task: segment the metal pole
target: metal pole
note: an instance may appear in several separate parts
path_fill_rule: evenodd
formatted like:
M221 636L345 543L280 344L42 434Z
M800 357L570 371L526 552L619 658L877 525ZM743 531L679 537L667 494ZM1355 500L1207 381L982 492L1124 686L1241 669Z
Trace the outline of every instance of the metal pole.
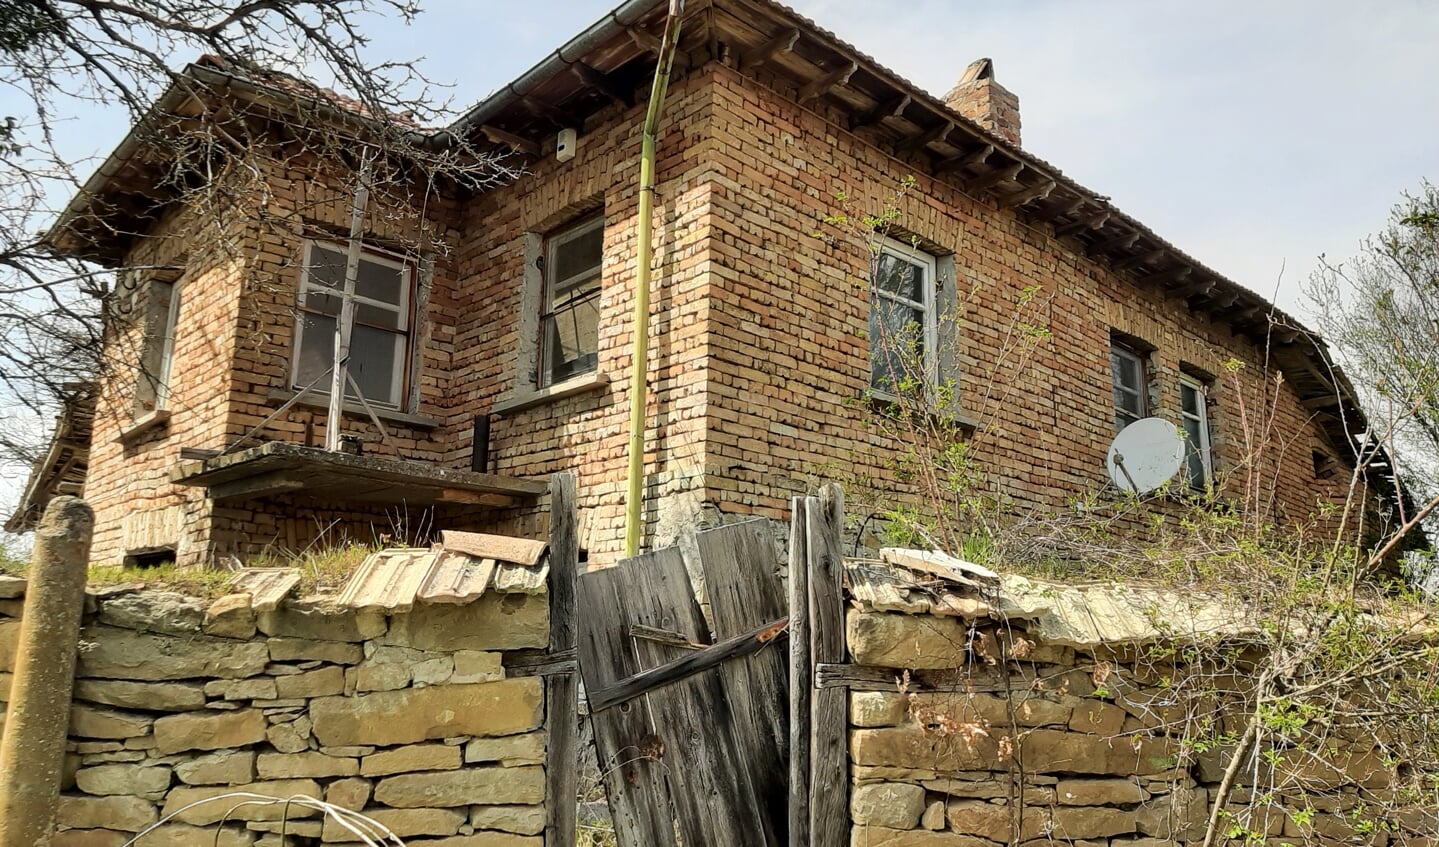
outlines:
M0 746L0 847L34 847L49 844L59 798L77 650L94 517L91 508L79 498L62 496L50 502L36 531L7 718Z

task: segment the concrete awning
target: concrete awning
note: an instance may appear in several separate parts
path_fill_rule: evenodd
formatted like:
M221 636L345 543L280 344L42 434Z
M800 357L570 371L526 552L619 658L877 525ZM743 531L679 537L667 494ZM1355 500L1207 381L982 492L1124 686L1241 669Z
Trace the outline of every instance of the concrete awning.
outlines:
M181 465L170 476L176 484L205 487L211 499L238 501L285 494L319 498L334 503L513 506L533 501L547 490L546 482L468 471L391 458L353 455L282 442L271 442L261 446Z

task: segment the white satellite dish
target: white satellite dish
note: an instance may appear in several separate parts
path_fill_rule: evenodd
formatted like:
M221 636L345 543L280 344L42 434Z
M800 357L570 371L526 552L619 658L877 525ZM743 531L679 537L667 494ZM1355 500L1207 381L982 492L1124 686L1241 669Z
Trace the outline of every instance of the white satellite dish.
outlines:
M1141 494L1155 490L1175 476L1184 461L1186 446L1185 440L1176 424L1163 418L1151 417L1139 420L1129 425L1114 438L1107 455L1107 470L1111 481L1122 491Z

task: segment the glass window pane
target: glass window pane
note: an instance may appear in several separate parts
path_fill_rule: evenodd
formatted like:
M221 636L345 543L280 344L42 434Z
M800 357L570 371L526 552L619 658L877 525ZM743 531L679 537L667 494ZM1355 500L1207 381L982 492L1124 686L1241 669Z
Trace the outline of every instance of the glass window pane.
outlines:
M1182 411L1187 415L1197 417L1201 416L1201 405L1202 401L1200 392L1192 385L1181 383L1181 403Z
M346 257L345 253L320 244L312 244L309 253L309 265L307 269L307 280L310 284L336 288L343 286Z
M326 290L312 290L305 292L303 304L305 308L333 317L339 315L341 307L342 295Z
M908 299L920 303L924 302L924 284L925 270L923 266L883 251L875 260L875 285L881 291Z
M352 331L348 371L367 399L389 404L398 404L397 368L403 349L403 336L395 333L363 326L355 326ZM347 394L354 397L354 386L347 386Z
M355 293L362 297L399 306L403 296L403 269L362 258L357 275Z
M594 269L598 269L601 264L603 245L603 226L597 226L575 237L558 243L554 251L554 263L551 279L557 283Z
M373 326L387 329L398 330L402 328L399 323L400 315L398 311L370 304L355 302L354 318L355 324Z
M871 386L893 392L908 384L925 382L924 354L923 311L882 296L872 297L869 322L871 357Z
M326 373L332 364L336 320L330 317L303 312L299 317L299 360L296 372L296 387L306 387ZM328 391L330 381L327 377L312 387L324 391Z
M599 303L598 295L585 298L571 297L564 308L545 318L544 335L544 370L551 384L595 369L597 362ZM597 295L597 287L591 292Z

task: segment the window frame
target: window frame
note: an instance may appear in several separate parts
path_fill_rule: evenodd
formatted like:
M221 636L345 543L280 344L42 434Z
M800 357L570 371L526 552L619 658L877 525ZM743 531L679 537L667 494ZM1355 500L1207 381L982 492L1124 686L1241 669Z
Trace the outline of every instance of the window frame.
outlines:
M566 283L580 284L593 276L595 289L591 297L597 300L603 295L604 235L606 220L602 210L560 224L544 234L541 255L539 299L535 313L536 329L533 385L538 391L598 373L598 337L596 338L595 361L592 367L566 374L557 379L547 361L550 353L548 328L556 313L552 306L552 293L558 285ZM556 280L552 274L558 266L557 256L560 247L596 231L600 231L601 241L600 250L595 264L564 280ZM577 308L587 302L587 298L571 306ZM599 315L596 314L596 327L598 331ZM600 312L599 302L594 308Z
M416 290L416 270L414 262L401 255L362 244L360 260L400 271L401 290L397 303L389 303L355 293L349 294L356 304L396 313L398 329L378 326L361 321L352 315L351 334L356 326L362 326L400 336L401 342L397 348L391 383L392 400L364 396L363 401L380 408L404 411L407 405L415 326L414 301ZM347 256L349 248L347 244L323 238L308 238L304 241L300 274L296 290L295 319L290 371L290 387L298 392L306 387L300 380L303 346L303 322L307 313L333 319L338 324L346 295L342 287L330 287L310 280L313 251L318 247ZM340 313L332 316L306 305L307 294L312 291L327 292L341 300ZM308 390L313 393L329 397L331 380L322 380ZM333 366L334 349L332 344L326 356ZM359 399L350 397L346 390L345 402Z
M1213 449L1208 406L1208 396L1209 386L1203 380L1182 372L1179 377L1179 412L1181 420L1181 428L1185 434L1186 448L1183 468L1187 484L1191 490L1205 491L1213 482ZM1198 453L1201 461L1203 476L1201 484L1196 484L1190 473L1190 465L1189 432L1183 425L1186 420L1193 420L1198 423L1199 437ZM1191 414L1185 407L1185 388L1193 389L1197 402L1197 413Z
M1149 365L1147 357L1136 348L1117 339L1111 339L1109 366L1111 394L1111 402L1116 434L1131 424L1150 416L1152 412L1149 394ZM1115 357L1130 360L1135 364L1138 377L1138 385L1132 388L1121 384L1118 371L1114 365ZM1137 397L1138 401L1138 413L1122 408L1115 400L1114 392L1119 392ZM1121 416L1134 418L1122 427L1118 426L1118 420Z
M869 291L868 318L872 318L877 298L882 298L899 303L908 308L922 310L924 352L924 391L928 397L939 383L938 314L939 256L917 246L887 237L881 237L872 256ZM925 274L921 287L924 300L920 302L881 290L876 277L878 262L886 254L922 268ZM871 333L868 355L868 388L872 396L892 400L899 399L899 392L875 384L876 340Z

